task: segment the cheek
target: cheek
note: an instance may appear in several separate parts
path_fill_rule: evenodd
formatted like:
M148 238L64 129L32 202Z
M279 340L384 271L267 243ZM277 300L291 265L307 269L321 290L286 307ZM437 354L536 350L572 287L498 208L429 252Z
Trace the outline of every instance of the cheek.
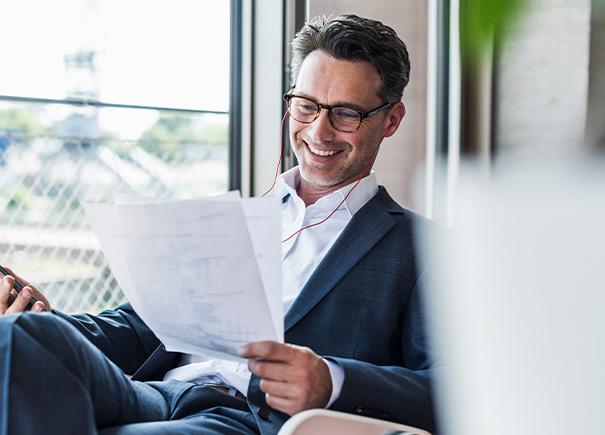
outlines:
M295 150L300 148L303 144L302 142L301 135L302 128L290 125L289 128L289 138L291 147Z
M358 141L360 147L359 149L361 154L368 155L372 155L377 153L380 144L384 136L382 136L380 131L372 130L365 132L363 140Z
M305 134L305 127L300 127L294 129L290 131L289 135L290 139L290 146L300 164L301 160L302 161L305 150L305 140L304 142Z

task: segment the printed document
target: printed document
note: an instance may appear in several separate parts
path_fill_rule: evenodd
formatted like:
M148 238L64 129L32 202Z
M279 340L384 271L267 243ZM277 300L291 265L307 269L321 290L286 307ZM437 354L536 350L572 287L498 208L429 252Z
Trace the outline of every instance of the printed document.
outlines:
M161 201L140 200L125 204L85 204L86 210L110 267L127 298L137 313L163 343L167 350L240 361L237 352L244 343L262 340L283 341L283 316L281 300L280 223L279 203L273 198L259 198L241 199L234 194L221 197L180 201Z

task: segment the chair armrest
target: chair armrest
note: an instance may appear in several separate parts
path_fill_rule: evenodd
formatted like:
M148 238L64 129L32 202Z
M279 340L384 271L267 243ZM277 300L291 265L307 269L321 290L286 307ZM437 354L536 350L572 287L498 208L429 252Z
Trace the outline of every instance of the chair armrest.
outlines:
M323 409L312 409L296 414L283 425L278 435L314 435L319 434L342 435L426 435L430 435L430 433L420 429L376 419Z

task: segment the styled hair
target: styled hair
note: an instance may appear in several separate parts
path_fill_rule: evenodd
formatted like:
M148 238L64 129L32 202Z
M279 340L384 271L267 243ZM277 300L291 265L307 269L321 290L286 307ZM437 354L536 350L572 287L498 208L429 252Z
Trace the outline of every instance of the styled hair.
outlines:
M332 19L324 16L314 18L307 22L304 26L296 35L291 44L292 51L291 66L291 85L295 84L303 62L310 53L316 50L320 50L336 59L353 61L363 60L372 63L380 75L382 82L378 95L386 102L395 102L401 100L404 89L409 81L410 67L409 55L405 43L400 39L392 28L378 21L350 14L338 16Z

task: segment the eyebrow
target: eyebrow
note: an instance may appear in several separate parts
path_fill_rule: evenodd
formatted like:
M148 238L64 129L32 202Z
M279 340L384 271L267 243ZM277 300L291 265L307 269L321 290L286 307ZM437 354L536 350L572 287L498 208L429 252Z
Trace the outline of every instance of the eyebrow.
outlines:
M368 109L363 108L354 104L342 101L338 101L333 104L332 104L328 106L335 107L345 107L361 111L362 112L368 112ZM295 95L307 98L312 100L316 102L318 102L316 98L304 92L294 89L293 90L293 95ZM324 103L319 103L322 104Z

